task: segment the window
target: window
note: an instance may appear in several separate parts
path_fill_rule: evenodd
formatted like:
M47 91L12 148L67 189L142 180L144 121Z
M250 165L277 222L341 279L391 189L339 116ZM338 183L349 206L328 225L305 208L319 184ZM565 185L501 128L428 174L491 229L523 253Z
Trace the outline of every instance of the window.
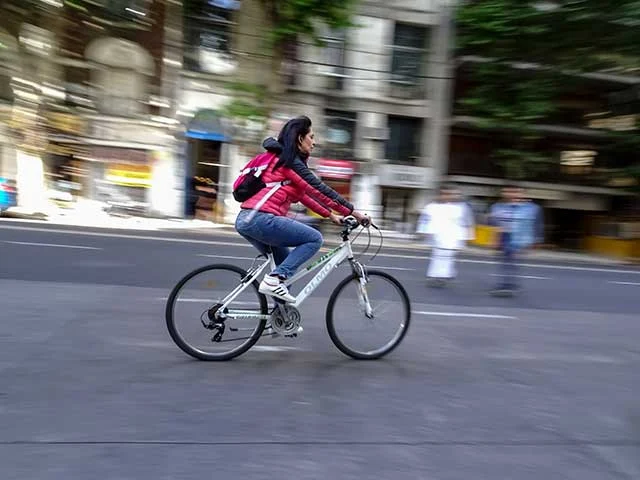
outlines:
M13 99L13 93L11 85L11 78L15 71L19 66L17 42L12 36L0 29L0 99L11 102Z
M87 47L85 56L89 62L100 65L100 68L92 69L90 73L91 83L96 86L96 105L102 113L117 115L133 115L147 112L147 106L149 77L154 74L155 63L153 58L148 51L138 44L121 38L111 37L99 37L91 42Z
M319 142L322 146L323 157L348 160L354 159L356 119L356 113L346 111L330 110L326 110L325 114L326 128L325 136Z
M293 40L288 42L284 45L283 54L282 74L285 84L289 86L292 86L296 84L296 79L298 72L298 64L297 60L298 56L298 42Z
M11 85L11 76L10 72L0 70L0 101L12 102L14 97L13 96L13 91Z
M322 70L324 74L334 79L332 87L337 90L342 90L344 85L345 69L345 40L346 36L344 30L334 30L327 33L322 39L325 44L323 53L324 57L323 61L325 65Z
M391 69L391 81L392 85L402 87L414 87L422 84L424 75L422 66L424 62L427 31L425 27L399 23L396 23L394 35L392 64Z
M106 12L111 17L110 19L115 21L140 20L144 19L150 14L151 0L106 0L103 5L104 5Z
M231 30L233 13L239 6L239 2L216 0L186 0L184 4L184 39L185 43L184 54L184 62L185 68L194 71L222 74L230 73L235 70L236 63L231 52Z
M67 106L78 106L88 108L94 108L95 90L90 87L90 74L89 69L75 66L67 66L65 69L65 85L66 95L65 102Z
M385 152L385 158L393 163L412 165L416 165L420 155L420 143L423 119L409 117L389 116L388 121L389 137L386 143Z

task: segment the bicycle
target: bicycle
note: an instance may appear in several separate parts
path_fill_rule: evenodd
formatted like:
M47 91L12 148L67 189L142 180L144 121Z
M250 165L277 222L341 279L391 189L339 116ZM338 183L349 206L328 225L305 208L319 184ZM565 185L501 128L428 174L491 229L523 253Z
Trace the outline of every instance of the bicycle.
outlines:
M298 308L322 283L333 270L348 260L352 272L338 284L330 295L325 314L327 331L332 342L342 353L355 359L379 359L392 351L400 344L407 332L411 318L410 301L405 289L398 280L385 272L367 268L354 257L350 235L360 224L353 216L345 217L340 234L342 240L340 244L295 274L286 284L290 286L310 273L319 270L297 295L295 303L288 304L273 298L274 304L269 308L267 297L258 291L258 278L269 268L275 268L274 258L269 251L263 264L256 265L257 260L266 256L258 255L248 270L229 264L216 264L204 266L189 273L176 284L168 298L165 313L167 327L171 337L180 349L196 359L207 361L223 361L232 359L246 352L263 336L295 337L301 325L302 316ZM375 319L380 319L384 322L395 318L400 320L400 327L388 342L375 348L357 349L344 341L344 335L338 333L336 322L343 309L337 306L343 292L352 285L356 287L357 308L363 315L371 328ZM203 329L207 331L208 345L213 343L214 349L222 349L224 345L235 340L243 342L232 350L208 352L184 339L184 332L176 326L176 307L182 303L189 305L201 302L207 306L203 311L201 306L187 316L193 318L199 315L199 322L194 322L200 335ZM375 281L390 285L397 296L388 315L372 306L370 292ZM191 280L196 280L197 298L181 298L180 294ZM231 283L221 283L218 275L231 274ZM255 321L258 325L246 327L239 326L244 321ZM252 293L247 300L240 299L241 295L248 292ZM226 338L235 334L244 335L238 338ZM369 235L368 249L371 242L371 234L367 226Z

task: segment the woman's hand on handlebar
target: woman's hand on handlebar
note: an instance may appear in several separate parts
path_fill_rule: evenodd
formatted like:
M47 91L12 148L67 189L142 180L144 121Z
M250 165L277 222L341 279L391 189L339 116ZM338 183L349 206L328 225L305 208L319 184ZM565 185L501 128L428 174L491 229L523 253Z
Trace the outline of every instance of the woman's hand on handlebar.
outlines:
M369 226L371 223L371 218L359 212L355 211L354 210L351 214L351 215L356 218L361 225L365 226Z
M334 224L338 225L342 225L344 220L344 217L335 214L334 212L330 213L329 218Z

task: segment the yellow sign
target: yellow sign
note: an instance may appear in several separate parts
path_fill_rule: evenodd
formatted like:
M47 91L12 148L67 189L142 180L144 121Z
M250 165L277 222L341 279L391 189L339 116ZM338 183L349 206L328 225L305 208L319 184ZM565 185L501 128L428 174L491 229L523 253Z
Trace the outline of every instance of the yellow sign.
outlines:
M146 188L150 188L152 175L150 166L146 165L114 164L110 164L106 172L106 180L117 185Z
M77 135L82 135L85 130L84 120L78 116L74 115L56 112L51 112L47 114L47 118L49 125L55 130L66 133Z

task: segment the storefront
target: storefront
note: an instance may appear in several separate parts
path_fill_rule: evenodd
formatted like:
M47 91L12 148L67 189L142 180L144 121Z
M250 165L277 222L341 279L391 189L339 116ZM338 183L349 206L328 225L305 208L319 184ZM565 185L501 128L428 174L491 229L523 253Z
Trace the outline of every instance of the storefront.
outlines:
M85 161L81 159L89 153L81 140L86 131L86 125L83 119L79 116L71 114L55 112L48 112L46 118L48 133L48 142L44 158L44 164L45 186L48 192L48 197L57 205L64 208L70 207L79 198L83 198L87 192L86 184L88 177L88 171L85 166Z
M228 186L229 182L229 162L223 159L225 144L231 140L226 134L221 118L215 110L199 110L188 124L185 134L186 140L186 153L187 157L185 173L185 213L188 218L194 218L219 222L223 222L225 211L225 199L230 190Z
M71 208L81 202L98 203L106 207L111 204L127 204L133 206L136 213L147 214L152 212L165 215L176 215L177 205L181 200L180 189L176 187L176 167L170 144L172 138L167 131L167 127L144 122L129 121L104 118L83 118L68 116L54 115L49 118L50 135L46 155L46 185L51 199L59 206Z
M391 164L383 164L377 170L378 181L381 191L382 220L385 228L405 233L414 233L418 213L426 201L426 191L434 188L433 169L426 167L418 167L409 165Z
M325 159L318 159L315 166L317 174L325 183L336 191L346 199L351 201L352 178L356 170L356 166L355 162L345 160Z
M149 194L152 183L152 162L151 152L141 149L94 146L87 157L91 180L89 185L91 198L108 203L127 203L136 204L142 213L150 209L151 199Z

